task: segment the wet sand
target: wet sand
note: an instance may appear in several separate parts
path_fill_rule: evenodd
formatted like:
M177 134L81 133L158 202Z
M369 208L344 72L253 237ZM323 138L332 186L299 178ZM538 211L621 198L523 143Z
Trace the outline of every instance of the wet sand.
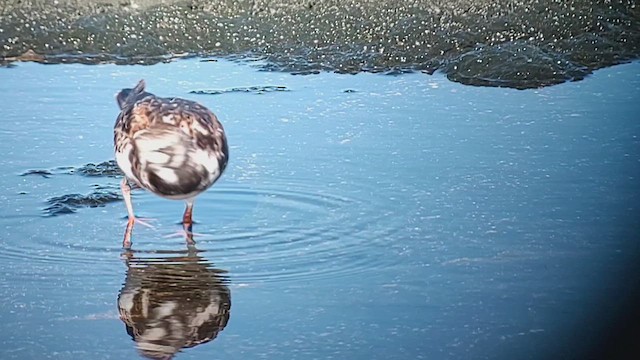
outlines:
M331 71L343 73L380 72L395 74L413 71L427 72L444 71L451 80L472 85L533 88L582 79L596 69L636 59L640 53L640 12L634 1L506 1L441 0L404 2L352 1L223 1L212 3L201 0L186 1L172 0L159 1L107 0L81 1L65 0L55 1L6 1L0 8L0 63L8 64L21 60L55 63L81 62L88 63L151 64L187 56L218 56L232 58L257 58L269 60L264 69L303 74Z

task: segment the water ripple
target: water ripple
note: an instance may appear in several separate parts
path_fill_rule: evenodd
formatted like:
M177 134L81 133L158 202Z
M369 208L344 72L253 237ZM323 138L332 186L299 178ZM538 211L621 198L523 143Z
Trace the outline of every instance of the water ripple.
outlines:
M242 201L242 197L250 197L257 200L250 219L253 225L247 227L247 221L237 224L228 225L216 231L214 237L198 241L199 246L216 248L217 260L230 270L230 275L234 283L255 283L293 280L298 281L351 275L391 265L391 257L385 256L385 239L398 231L397 226L380 225L385 214L375 212L375 205L370 203L370 199L351 198L326 192L316 192L300 187L290 187L284 190L282 184L272 183L269 187L253 188L249 190L222 189L223 192L232 192L236 201ZM196 231L207 227L202 224Z
M394 257L386 256L386 239L399 232L400 223L391 224L384 219L388 213L377 211L376 198L368 197L375 189L357 185L349 191L333 184L331 188L314 188L307 182L289 178L273 178L266 185L230 184L224 183L202 196L196 206L194 231L202 235L196 237L198 248L211 252L213 260L229 271L231 282L244 285L269 282L296 281L348 276L390 266ZM45 264L73 264L93 267L95 272L113 271L113 263L119 260L124 223L112 208L93 208L81 213L35 222L32 229L33 234L18 247L4 246L0 248L0 259L10 259ZM157 254L159 259L163 257L162 252L185 248L184 240L178 236L167 240L167 234L175 230L175 221L179 216L168 201L139 191L133 201L138 203L137 211L153 211L150 216L157 217L157 227L153 229L137 226L133 236L133 249ZM92 220L85 217L97 211L114 213L111 221L77 227L79 222ZM60 272L65 268L56 266Z

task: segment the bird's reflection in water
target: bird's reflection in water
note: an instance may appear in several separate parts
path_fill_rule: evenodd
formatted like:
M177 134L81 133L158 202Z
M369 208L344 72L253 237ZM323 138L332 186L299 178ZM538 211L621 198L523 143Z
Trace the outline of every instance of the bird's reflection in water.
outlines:
M140 353L149 359L169 359L182 349L191 347L211 341L224 329L229 319L231 303L226 272L215 268L201 256L199 251L192 247L188 250L168 252L142 252L129 250L122 254L127 267L126 281L118 296L118 305L120 318L125 324L127 332L135 342Z

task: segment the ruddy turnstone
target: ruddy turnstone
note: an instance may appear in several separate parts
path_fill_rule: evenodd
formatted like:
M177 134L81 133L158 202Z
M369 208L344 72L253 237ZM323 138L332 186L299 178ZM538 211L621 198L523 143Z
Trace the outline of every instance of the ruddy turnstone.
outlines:
M209 110L196 102L179 98L162 98L145 91L145 81L141 80L133 89L122 89L117 96L117 101L121 111L114 126L114 136L115 156L118 165L125 175L121 183L121 188L128 213L128 223L123 242L123 247L128 248L131 244L131 232L136 219L134 215L130 194L131 190L130 182L155 194L170 199L185 200L186 208L183 217L183 226L189 243L193 243L192 232L192 213L195 197L215 183L225 169L228 161L228 145L223 127L215 115Z

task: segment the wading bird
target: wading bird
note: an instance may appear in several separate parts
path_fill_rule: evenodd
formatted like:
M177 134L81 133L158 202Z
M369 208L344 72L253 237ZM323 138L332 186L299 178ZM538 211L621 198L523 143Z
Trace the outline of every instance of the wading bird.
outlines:
M228 145L223 127L214 114L203 106L193 101L177 98L162 98L145 91L145 81L141 80L133 89L122 89L117 96L117 101L121 110L114 127L114 136L115 156L118 165L125 175L121 183L121 188L128 213L128 222L122 246L128 249L131 245L131 231L136 220L132 207L130 182L155 194L165 198L186 201L186 207L183 217L183 225L188 244L193 244L192 227L192 211L195 198L217 181L225 169L228 161Z

